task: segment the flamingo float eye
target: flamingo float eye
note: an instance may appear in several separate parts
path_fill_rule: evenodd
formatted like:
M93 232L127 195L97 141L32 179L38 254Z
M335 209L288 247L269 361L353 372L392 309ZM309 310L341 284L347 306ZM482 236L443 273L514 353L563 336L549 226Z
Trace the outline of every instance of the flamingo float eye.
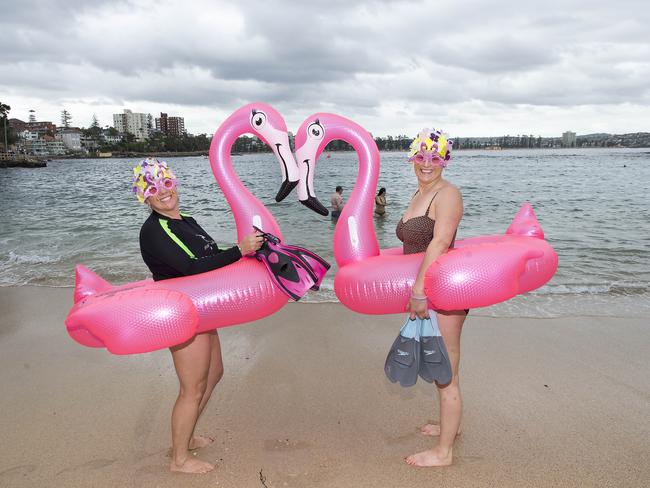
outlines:
M253 128L258 130L262 128L266 123L267 117L265 113L260 111L253 110L252 112L251 119L251 124Z
M324 129L318 120L317 121L309 125L307 129L308 136L311 138L318 140L322 139L324 134Z

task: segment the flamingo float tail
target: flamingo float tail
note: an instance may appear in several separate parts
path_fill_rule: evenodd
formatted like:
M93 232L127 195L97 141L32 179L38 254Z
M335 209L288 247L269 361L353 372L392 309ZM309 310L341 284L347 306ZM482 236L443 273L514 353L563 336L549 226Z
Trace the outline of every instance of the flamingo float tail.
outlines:
M507 235L519 235L544 239L544 232L536 217L535 213L530 203L526 202L522 206L517 213L505 233Z
M86 297L95 295L110 290L114 287L109 282L105 280L85 266L83 265L77 265L75 268L75 286L73 299L75 304L77 303Z
M107 292L92 296L87 296L73 306L65 321L68 334L77 342L88 347L107 348L112 354L130 354L151 351L179 344L191 338L197 331L199 320L198 312L190 297L178 291L163 289L112 289Z
M112 354L129 354L154 350L179 344L191 338L197 331L199 317L195 306L190 298L182 292L165 289L146 289L151 280L116 287L83 265L77 265L75 270L76 278L74 294L74 305L65 320L67 330L72 339L86 347L107 348ZM132 325L124 327L125 322Z
M487 306L507 300L519 294L529 292L542 286L550 280L557 269L558 258L556 253L544 238L544 232L538 221L530 203L525 203L518 211L504 235L498 236L488 236L468 239L458 247L438 258L426 272L425 281L426 293L434 307L444 310L457 310Z

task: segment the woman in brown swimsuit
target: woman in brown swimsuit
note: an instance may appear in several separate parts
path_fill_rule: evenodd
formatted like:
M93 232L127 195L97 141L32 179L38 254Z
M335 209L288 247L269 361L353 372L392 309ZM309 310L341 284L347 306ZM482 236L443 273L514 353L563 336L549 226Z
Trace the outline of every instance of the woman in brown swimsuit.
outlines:
M440 256L453 246L457 228L464 212L460 190L442 177L443 170L451 156L452 143L441 132L424 129L412 143L409 161L413 163L414 171L418 180L418 188L397 227L397 236L403 243L404 254L424 252L424 257L414 284L408 307L411 317L427 318L429 314L426 298L424 294L424 275L429 266ZM452 463L453 444L459 431L462 411L462 403L458 375L461 330L467 314L465 310L451 311L436 311L437 319L450 359L453 375L452 381L445 385L437 384L440 402L440 424L426 424L420 430L423 435L440 437L434 448L406 457L406 463L416 466L445 466Z

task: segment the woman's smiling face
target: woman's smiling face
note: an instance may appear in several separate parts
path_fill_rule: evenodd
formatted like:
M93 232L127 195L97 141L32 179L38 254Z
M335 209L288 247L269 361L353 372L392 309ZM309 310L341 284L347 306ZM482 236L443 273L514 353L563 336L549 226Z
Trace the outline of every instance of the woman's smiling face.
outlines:
M436 180L440 177L444 168L439 163L443 161L441 158L434 158L433 162L425 158L422 161L416 160L413 165L416 176L420 184L426 184Z
M151 208L159 213L167 213L173 211L177 211L179 207L179 200L176 188L171 189L163 189L158 191L156 195L147 198L146 202Z

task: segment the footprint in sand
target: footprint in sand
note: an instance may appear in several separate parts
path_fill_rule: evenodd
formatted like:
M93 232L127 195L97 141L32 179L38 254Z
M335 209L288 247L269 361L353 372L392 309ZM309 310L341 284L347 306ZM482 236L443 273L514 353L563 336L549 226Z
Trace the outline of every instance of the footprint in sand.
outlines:
M103 468L111 465L116 462L116 459L97 459L75 466L63 469L57 473L57 476L63 473L85 469L95 470Z
M307 443L286 438L287 439L273 439L265 440L264 445L265 449L269 451L280 450L292 450L305 449L311 446Z
M28 464L30 465L21 465L10 468L0 472L0 479L9 477L14 476L24 476L36 470L36 465Z

